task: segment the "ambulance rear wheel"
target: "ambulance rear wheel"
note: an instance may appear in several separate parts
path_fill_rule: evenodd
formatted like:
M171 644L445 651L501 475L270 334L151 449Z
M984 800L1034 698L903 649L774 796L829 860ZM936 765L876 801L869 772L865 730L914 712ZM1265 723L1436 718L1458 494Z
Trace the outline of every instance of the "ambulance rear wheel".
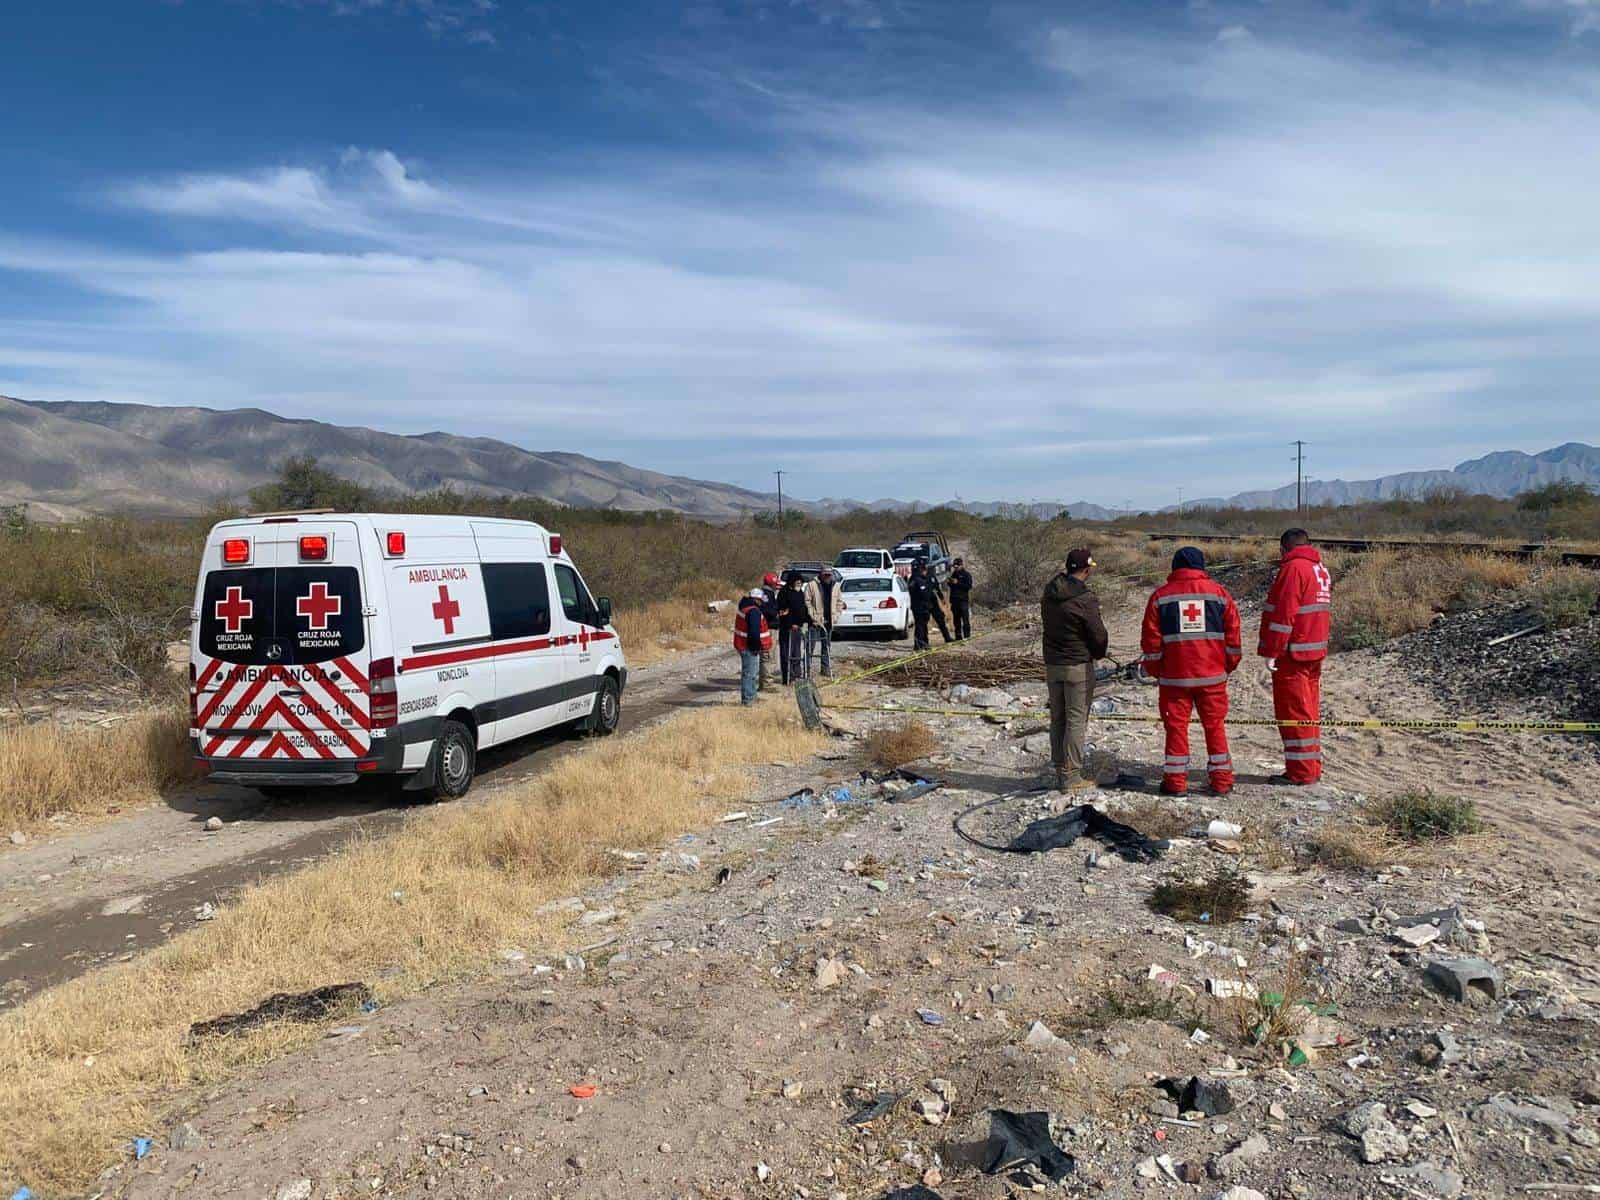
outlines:
M441 725L435 745L435 779L431 791L435 800L449 800L464 796L469 790L475 774L476 744L472 730L459 722L447 719Z
M593 736L606 736L615 732L620 723L621 712L620 701L620 688L616 679L608 675L603 677L595 699L595 704L587 724L587 731Z

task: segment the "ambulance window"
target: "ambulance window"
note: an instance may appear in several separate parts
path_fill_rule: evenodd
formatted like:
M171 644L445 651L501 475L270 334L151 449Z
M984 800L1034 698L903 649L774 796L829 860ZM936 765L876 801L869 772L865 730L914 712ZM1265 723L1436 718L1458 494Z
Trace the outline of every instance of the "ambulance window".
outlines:
M206 656L236 663L265 663L274 632L275 571L271 568L244 568L212 571L206 577L200 608L200 650Z
M561 564L554 564L557 585L565 615L576 623L595 624L597 619L593 603L582 581L571 567Z
M363 617L359 572L355 567L285 567L277 569L274 635L278 641L284 664L312 664L359 652L365 645L365 621Z
M482 566L489 611L492 638L498 640L548 634L551 628L549 589L544 565L536 563L491 563Z

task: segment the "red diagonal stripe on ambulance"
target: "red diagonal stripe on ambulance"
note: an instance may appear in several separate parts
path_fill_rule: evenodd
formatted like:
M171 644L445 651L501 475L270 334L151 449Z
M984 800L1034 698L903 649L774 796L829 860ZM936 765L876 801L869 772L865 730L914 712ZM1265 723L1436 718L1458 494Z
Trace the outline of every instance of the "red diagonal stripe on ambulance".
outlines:
M269 681L274 679L281 673L278 667L268 667L255 679L234 704L230 711L217 728L218 736L207 750L207 754L213 753L211 747L220 744L223 737L245 713L245 711ZM266 708L246 729L259 729L265 721ZM236 757L242 752L243 742L240 746L229 752L229 757Z
M350 754L361 755L366 753L366 748L358 738L343 726L339 725L339 721L331 712L309 696L300 696L308 713L324 724L327 731L335 734L350 750ZM293 720L287 706L282 708L284 716ZM332 755L322 755L326 758Z
M316 665L308 665L305 669L308 677L315 680L334 701L364 729L370 729L370 718L362 711L352 704L344 692Z
M298 759L302 757L292 744L281 731L276 731L268 742L260 757L264 759L273 757L278 751L282 751L289 757Z
M335 757L333 750L322 742L318 734L289 709L280 697L275 697L268 707L279 712L289 724L305 737L310 745L320 757L327 759ZM283 736L279 733L273 738L274 742ZM262 757L270 757L270 752L264 752ZM360 753L359 747L352 746L356 753ZM343 731L335 727L335 732L343 734ZM351 745L351 740L346 736L344 740ZM286 743L292 748L293 743Z
M211 659L198 676L195 687L196 693L203 691L222 664L222 659Z
M226 674L222 682L197 718L197 727L204 729L217 708L226 698L228 694L248 668L243 664L239 664Z
M369 679L348 657L341 657L333 660L335 666L341 670L347 675L360 691L367 692L369 688Z

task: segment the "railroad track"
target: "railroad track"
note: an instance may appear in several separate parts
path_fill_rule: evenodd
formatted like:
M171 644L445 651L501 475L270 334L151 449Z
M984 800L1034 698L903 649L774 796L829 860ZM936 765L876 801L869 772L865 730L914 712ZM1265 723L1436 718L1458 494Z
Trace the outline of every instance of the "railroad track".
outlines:
M1499 543L1316 537L1313 542L1318 546L1345 549L1358 552L1381 549L1454 551L1479 552L1526 560L1552 554L1553 547L1538 543L1507 545ZM1259 535L1241 535L1189 533L1152 532L1147 535L1150 540L1173 540L1191 542L1233 542L1259 539ZM1561 563L1600 570L1600 553L1569 551L1558 551Z

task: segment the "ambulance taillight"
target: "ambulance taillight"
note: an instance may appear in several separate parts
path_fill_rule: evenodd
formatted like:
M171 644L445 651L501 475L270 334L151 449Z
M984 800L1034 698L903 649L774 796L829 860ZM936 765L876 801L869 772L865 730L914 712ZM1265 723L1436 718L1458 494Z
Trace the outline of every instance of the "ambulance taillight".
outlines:
M550 553L552 557L558 556L562 553L563 541L562 536L558 533L552 533L549 538L549 543Z
M404 557L406 551L406 534L402 531L388 531L385 536L385 556L392 558Z
M224 540L222 548L223 562L228 565L241 565L248 564L250 560L250 541L246 538L230 538Z
M328 557L328 537L321 535L307 535L299 538L299 556L302 561L326 561Z
M398 723L398 709L397 682L395 676L395 661L391 656L371 661L369 674L370 688L370 719L373 728L394 728Z

